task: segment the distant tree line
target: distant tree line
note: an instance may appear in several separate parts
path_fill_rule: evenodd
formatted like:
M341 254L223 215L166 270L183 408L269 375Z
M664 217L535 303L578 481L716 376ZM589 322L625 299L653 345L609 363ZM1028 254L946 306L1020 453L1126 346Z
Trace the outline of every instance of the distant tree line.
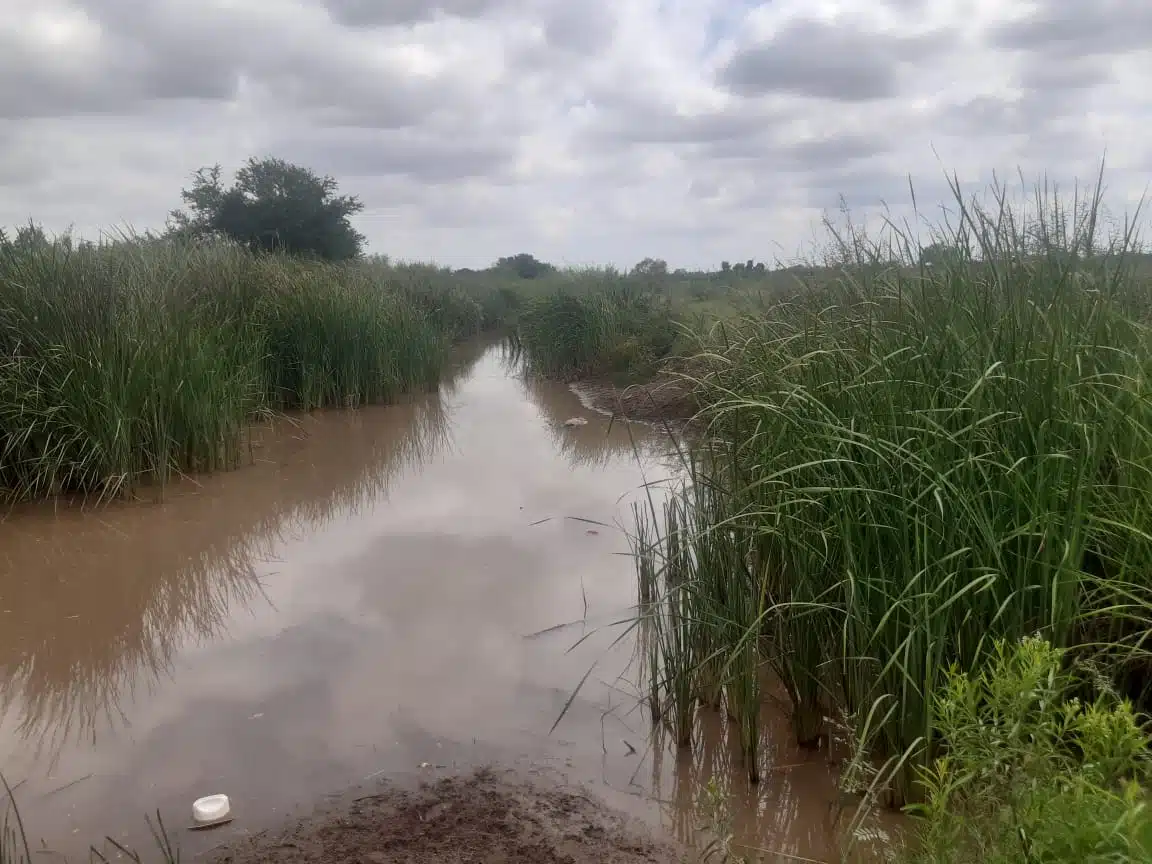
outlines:
M337 181L281 159L253 157L246 161L228 185L219 164L195 171L190 186L180 191L184 207L170 212L163 238L192 239L225 239L258 252L278 252L330 261L340 261L364 257L366 238L353 227L350 219L364 208L358 196L339 194ZM669 278L747 277L764 275L769 270L763 261L721 262L719 271L678 269L670 274L667 260L645 256L627 273L630 277L656 283ZM556 273L559 268L525 251L498 259L489 269L525 280L541 279ZM39 225L29 224L8 235L0 229L0 246L20 248L50 243L73 245L69 234L50 240ZM924 264L947 260L948 250L935 246L924 249ZM476 272L466 268L458 272L465 276ZM143 235L148 239L159 239L150 232Z
M720 273L727 275L743 276L754 275L762 275L766 273L767 268L764 262L757 262L753 259L749 259L745 262L737 262L734 266L728 261L722 261L720 267Z

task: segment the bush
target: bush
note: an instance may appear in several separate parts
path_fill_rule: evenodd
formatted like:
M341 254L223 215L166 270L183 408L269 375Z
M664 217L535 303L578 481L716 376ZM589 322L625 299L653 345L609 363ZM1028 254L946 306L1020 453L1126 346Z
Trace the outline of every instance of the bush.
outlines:
M1152 811L1148 808L1147 785L1150 776L1149 739L1128 703L1106 694L1087 704L1070 695L1076 682L1065 669L1067 656L1040 638L1029 638L1014 644L998 642L986 670L965 674L954 668L935 700L938 732L946 744L946 753L920 772L927 803L912 809L921 816L905 860L919 864L1066 862L1085 864L1152 861Z

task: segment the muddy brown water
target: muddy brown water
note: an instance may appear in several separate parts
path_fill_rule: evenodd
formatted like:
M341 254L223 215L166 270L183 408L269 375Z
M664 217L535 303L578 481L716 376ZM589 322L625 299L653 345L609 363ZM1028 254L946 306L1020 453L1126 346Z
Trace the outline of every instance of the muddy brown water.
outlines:
M732 793L739 842L813 860L831 857L837 807L835 773L822 756L792 749L781 711L765 724L766 781L747 787L724 722L709 720L694 753L674 753L648 743L648 722L636 699L630 635L620 639L636 590L624 528L642 485L672 471L661 436L644 425L609 424L560 385L523 381L495 346L465 355L439 392L403 405L296 417L253 433L252 463L235 471L181 482L158 499L86 509L58 504L16 509L0 525L0 769L14 790L33 847L78 860L105 835L150 852L145 815L160 810L186 857L285 822L352 784L388 777L436 777L491 762L554 774L689 840L695 832L694 800L710 777ZM231 795L236 820L212 832L187 832L194 798L220 792ZM585 684L553 731L570 695L587 673ZM588 417L586 427L562 427L571 416Z

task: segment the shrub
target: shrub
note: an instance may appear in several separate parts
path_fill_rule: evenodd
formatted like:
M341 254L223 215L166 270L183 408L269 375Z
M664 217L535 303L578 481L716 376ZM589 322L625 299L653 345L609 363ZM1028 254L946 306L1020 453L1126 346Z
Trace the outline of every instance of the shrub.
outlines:
M1087 704L1069 694L1076 683L1066 670L1066 655L1041 638L1028 638L1013 644L998 641L986 669L965 673L953 668L935 700L938 730L947 751L919 774L927 796L924 804L913 809L920 817L905 860L918 864L1060 862L1095 863L1152 861L1152 811L1148 808L1149 739L1129 704L1105 693Z

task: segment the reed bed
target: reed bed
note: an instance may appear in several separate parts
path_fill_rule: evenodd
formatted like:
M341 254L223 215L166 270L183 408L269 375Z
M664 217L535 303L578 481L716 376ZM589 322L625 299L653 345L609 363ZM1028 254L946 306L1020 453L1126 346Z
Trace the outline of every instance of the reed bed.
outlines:
M1146 311L1149 282L1132 268L1133 231L1099 232L1099 192L1068 206L1044 188L1022 206L998 188L989 207L957 196L957 218L937 232L951 253L927 267L909 233L890 226L883 240L866 245L855 233L839 238L845 262L838 279L768 313L724 323L702 338L696 378L704 433L687 459L686 479L666 504L648 508L635 541L654 713L688 741L696 704L723 702L740 727L749 777L756 779L758 690L769 671L789 690L797 738L816 744L827 732L826 718L849 723L866 757L885 767L896 802L917 797L916 777L939 751L934 696L952 670L977 671L997 641L1039 634L1073 658L1089 657L1134 698L1146 698L1152 611L1152 357Z
M243 457L248 423L271 412L390 402L405 393L435 388L451 342L478 331L483 321L481 304L434 273L390 268L368 262L334 266L277 256L257 256L231 245L134 240L74 248L69 242L0 245L0 495L9 499L37 498L77 491L99 498L113 497L144 484L165 484L172 474L232 467Z
M680 331L668 301L658 293L609 274L591 274L588 278L550 292L528 297L518 311L516 334L531 372L543 377L562 380L593 376L624 379L650 372L655 364L670 354Z

